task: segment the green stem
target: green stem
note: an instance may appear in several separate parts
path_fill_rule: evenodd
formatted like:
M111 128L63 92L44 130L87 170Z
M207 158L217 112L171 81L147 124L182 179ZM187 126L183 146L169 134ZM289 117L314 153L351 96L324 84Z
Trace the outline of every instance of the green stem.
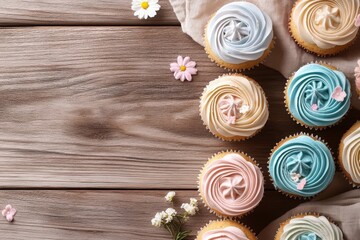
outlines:
M163 224L164 228L169 232L174 240L183 240L188 236L191 231L182 231L183 224L186 222L184 220L186 216L185 214L178 214L176 215L175 215L172 221L172 222L166 224L166 223Z

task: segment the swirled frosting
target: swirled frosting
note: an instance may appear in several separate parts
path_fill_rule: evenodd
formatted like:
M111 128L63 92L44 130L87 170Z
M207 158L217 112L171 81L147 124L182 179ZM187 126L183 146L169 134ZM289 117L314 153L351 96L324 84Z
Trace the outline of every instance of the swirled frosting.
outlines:
M231 217L235 217L247 213L258 205L263 196L264 190L264 182L261 170L254 164L246 160L242 155L235 153L229 153L222 158L213 161L208 164L203 171L201 178L200 189L205 201L210 208L219 214Z
M200 114L204 123L213 134L222 137L230 138L238 136L249 137L253 135L263 127L267 121L269 114L267 100L260 86L254 82L240 75L226 75L210 82L203 92L200 104Z
M344 169L350 176L352 181L357 184L360 184L360 126L359 121L355 127L358 126L357 128L351 129L350 128L350 133L344 138L342 139L343 147L341 153L342 165Z
M263 12L254 4L246 2L232 2L221 7L210 20L206 29L205 39L210 45L212 52L219 58L228 63L235 64L240 64L245 62L259 59L269 47L273 38L273 33L272 22L269 16Z
M289 223L284 226L282 236L281 234L280 240L343 240L343 234L340 228L335 225L329 221L326 217L322 216L315 216L309 215L299 218L291 219Z
M236 227L231 226L221 229L217 229L209 231L203 234L202 240L248 240L247 235L246 237L245 233L240 229Z
M319 64L309 64L302 67L298 70L290 81L287 87L286 94L288 108L293 117L310 127L323 127L332 125L339 121L347 112L350 107L350 97L351 93L350 84L345 75L341 72ZM345 96L344 100L340 101L333 97L333 93L341 88Z
M305 42L317 45L320 49L329 49L338 46L342 46L351 42L355 39L358 32L358 27L355 26L354 21L359 12L360 2L359 0L302 0L298 2L293 10L292 19L297 27L298 33Z
M276 147L270 158L269 165L269 171L275 187L289 194L305 197L311 197L324 190L331 182L335 173L335 164L331 153L327 146L323 142L316 140L306 135L301 135L285 141L285 142ZM304 182L303 179L305 179L305 184L299 189L299 184Z

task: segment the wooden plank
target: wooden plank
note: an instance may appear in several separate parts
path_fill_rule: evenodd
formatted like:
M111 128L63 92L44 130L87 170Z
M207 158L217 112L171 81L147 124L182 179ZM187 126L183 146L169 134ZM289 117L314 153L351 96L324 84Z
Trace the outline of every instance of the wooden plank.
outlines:
M2 0L0 6L0 26L8 26L14 25L18 26L61 25L180 25L168 0L160 0L161 9L155 18L144 20L140 20L134 16L131 7L131 0L125 0L43 0Z
M302 131L311 132L294 123L287 114L283 102L283 89L286 80L275 71L262 67L246 73L257 80L264 88L270 104L270 119L263 131L252 139L238 143L223 142L213 137L203 126L198 113L199 97L207 82L226 72L210 62L202 48L181 32L179 27L46 27L0 29L0 169L0 188L84 188L195 189L198 171L212 154L227 149L236 149L244 151L255 158L266 174L268 155L274 144L287 135ZM199 73L191 83L176 81L169 70L169 63L175 60L178 54L189 55L198 62ZM353 110L343 122L334 128L316 133L327 140L335 152L341 135L357 119L359 112ZM267 177L266 188L272 188L271 183Z
M105 240L132 239L170 239L168 234L165 230L156 228L151 225L150 221L156 212L172 206L164 202L165 191L49 191L0 191L0 202L3 206L9 203L18 210L14 223L6 223L4 219L0 231L2 238L12 240L25 239L60 240L70 238L80 240L101 239ZM292 201L275 192L269 192L260 206L250 215L241 221L252 227L258 232L272 219L297 205L300 201ZM191 219L187 228L193 231L193 235L210 220L215 220L216 216L209 213L207 209L201 206L200 213ZM188 202L190 197L197 197L197 191L178 191L175 204L176 210L182 202ZM270 213L265 209L270 207L278 210Z

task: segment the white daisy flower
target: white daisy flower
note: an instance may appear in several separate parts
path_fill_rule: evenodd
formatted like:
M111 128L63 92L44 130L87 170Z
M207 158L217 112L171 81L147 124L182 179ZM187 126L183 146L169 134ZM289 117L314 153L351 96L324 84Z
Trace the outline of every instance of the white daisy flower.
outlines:
M156 12L159 10L161 6L158 4L158 0L132 0L132 6L131 8L134 12L134 16L136 16L140 19L147 19L148 17L152 18L152 17L156 16Z

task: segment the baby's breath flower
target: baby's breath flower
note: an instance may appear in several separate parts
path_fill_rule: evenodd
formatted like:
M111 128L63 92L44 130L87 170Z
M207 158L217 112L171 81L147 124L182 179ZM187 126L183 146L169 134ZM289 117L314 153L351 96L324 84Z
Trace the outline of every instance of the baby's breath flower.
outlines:
M169 191L165 197L166 201L168 202L172 202L174 197L175 197L176 193L174 191L170 191L170 193Z
M166 212L166 216L165 219L164 219L166 223L170 223L173 219L173 217L177 214L176 210L172 208L168 208L167 210L166 208L165 214Z
M183 221L186 222L191 218L187 215L183 215Z
M183 203L181 206L182 210L183 208L187 214L192 216L195 215L198 210L198 207L196 206L194 206L188 203Z
M190 198L190 205L197 207L198 206L198 202L197 199L193 198Z
M155 217L151 221L152 225L158 227L163 227L168 230L172 237L172 239L183 240L187 238L192 231L183 230L184 224L189 220L190 216L195 215L198 210L198 201L194 198L190 198L190 203L184 203L180 206L185 211L180 214L173 208L168 208L164 211L156 213ZM167 193L165 197L166 201L171 203L176 193L172 191Z
M156 227L161 227L161 223L162 224L160 220L156 218L153 218L151 221L152 225Z
M164 215L165 212L158 212L151 221L152 225L156 227L160 227L162 224L162 220L163 220L165 216Z
M174 216L177 214L176 210L172 208L167 208L165 212L166 212L167 215Z

